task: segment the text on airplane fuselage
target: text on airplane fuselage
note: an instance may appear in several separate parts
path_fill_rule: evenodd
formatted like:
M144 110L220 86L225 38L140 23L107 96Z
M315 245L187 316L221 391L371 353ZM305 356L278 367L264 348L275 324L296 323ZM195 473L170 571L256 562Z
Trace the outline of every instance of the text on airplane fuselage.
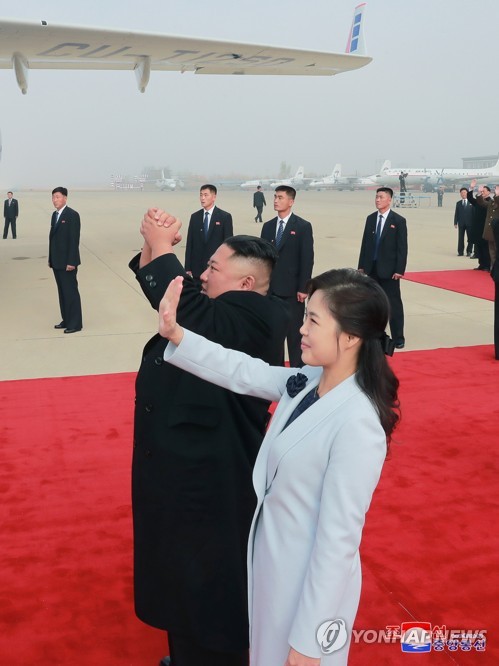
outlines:
M247 63L273 65L283 65L294 62L294 58L283 57L277 58L270 56L256 55L245 57L232 53L218 53L214 51L206 53L190 49L176 49L164 57L154 59L154 63L165 62L181 59L183 63L198 63L202 60L204 64L216 64L222 61L235 61ZM133 47L125 46L112 50L111 45L103 45L96 47L84 43L66 42L54 46L38 54L39 57L72 58L106 59L121 54L132 59L148 57L148 54L138 54L130 52Z

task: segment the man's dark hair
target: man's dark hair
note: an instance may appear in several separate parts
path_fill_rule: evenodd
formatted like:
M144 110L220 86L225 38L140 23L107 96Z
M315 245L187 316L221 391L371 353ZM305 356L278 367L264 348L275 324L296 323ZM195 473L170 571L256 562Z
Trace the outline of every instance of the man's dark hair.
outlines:
M461 187L459 191L461 192L464 191L468 192L468 191L467 187L463 187L465 186Z
M206 189L217 195L217 188L215 185L211 184L205 184L200 187L200 193L202 190L206 190Z
M488 185L483 185L483 189L486 189L489 193L490 195L491 189Z
M293 187L286 185L279 185L279 186L275 188L275 192L281 191L285 192L288 196L294 200L295 200L296 196L296 191Z
M63 187L57 187L52 190L52 195L54 195L56 193L60 193L64 196L66 197L68 196L68 192L67 188Z
M13 192L12 191L8 191L7 194L13 194Z
M235 257L242 257L259 261L267 265L268 269L272 271L278 258L278 252L271 243L264 239L248 235L238 235L227 238L223 243L232 249Z
M385 192L389 194L392 199L394 194L394 193L392 188L383 186L384 187L381 187L377 188L376 193L383 192Z

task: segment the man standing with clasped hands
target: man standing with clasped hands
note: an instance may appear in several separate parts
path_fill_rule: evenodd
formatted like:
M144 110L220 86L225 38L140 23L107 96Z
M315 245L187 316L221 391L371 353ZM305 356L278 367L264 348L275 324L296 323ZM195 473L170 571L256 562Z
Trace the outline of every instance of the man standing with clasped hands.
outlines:
M404 329L404 311L401 297L400 280L405 272L408 251L406 219L390 209L394 190L387 187L381 187L376 190L375 204L378 212L372 214L367 217L362 241L358 265L358 269L376 280L385 292L389 300L391 309L390 324L390 332L396 348L401 349L405 346Z
M51 221L51 227L49 237L49 249L48 266L52 268L57 285L62 321L53 327L57 329L64 329L64 333L69 334L81 331L82 327L82 316L80 295L78 290L77 273L80 262L79 245L81 224L79 213L66 205L68 193L67 188L57 187L52 192L52 202L55 208Z

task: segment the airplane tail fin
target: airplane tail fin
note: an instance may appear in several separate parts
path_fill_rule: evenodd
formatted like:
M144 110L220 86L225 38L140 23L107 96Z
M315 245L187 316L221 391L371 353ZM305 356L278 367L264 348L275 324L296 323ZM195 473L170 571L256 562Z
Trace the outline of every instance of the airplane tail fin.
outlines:
M300 166L297 171L294 177L294 178L299 179L303 179L304 177L304 167L302 166Z
M492 173L495 175L499 175L499 158L498 160L494 166L492 168ZM0 152L1 150L1 145L0 147ZM0 153L1 155L1 151Z
M382 166L380 171L383 172L391 168L391 161L389 160L385 160Z
M341 164L336 164L334 167L332 174L333 181L337 182L336 181L341 177L341 171L342 169Z
M356 6L354 10L354 14L346 48L346 53L358 55L367 55L363 26L363 15L366 7L366 3L363 3Z

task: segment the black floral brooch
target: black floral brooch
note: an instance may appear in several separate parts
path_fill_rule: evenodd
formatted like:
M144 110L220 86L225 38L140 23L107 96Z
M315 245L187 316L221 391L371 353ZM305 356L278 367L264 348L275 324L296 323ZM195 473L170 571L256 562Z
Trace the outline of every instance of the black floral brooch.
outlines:
M286 386L287 392L290 397L294 397L304 389L308 381L308 377L301 373L291 376L287 381Z

